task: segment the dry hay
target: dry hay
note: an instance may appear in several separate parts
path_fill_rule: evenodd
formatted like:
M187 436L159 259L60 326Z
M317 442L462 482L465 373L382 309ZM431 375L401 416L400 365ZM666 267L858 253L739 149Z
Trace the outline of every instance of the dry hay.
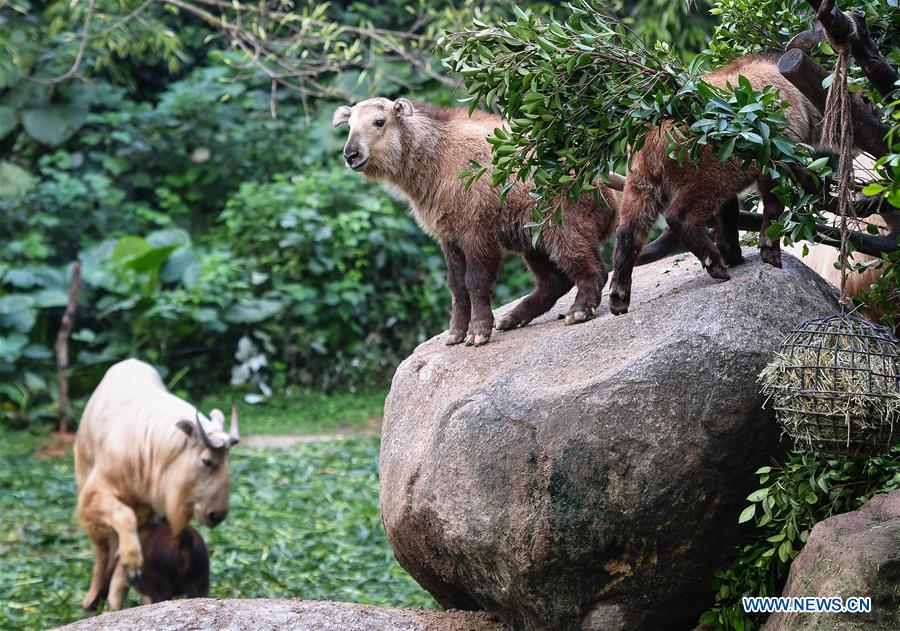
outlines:
M827 452L875 452L890 446L900 415L900 342L887 329L854 316L834 316L803 323L789 334L774 359L758 376L764 394L773 402L778 421L796 445Z

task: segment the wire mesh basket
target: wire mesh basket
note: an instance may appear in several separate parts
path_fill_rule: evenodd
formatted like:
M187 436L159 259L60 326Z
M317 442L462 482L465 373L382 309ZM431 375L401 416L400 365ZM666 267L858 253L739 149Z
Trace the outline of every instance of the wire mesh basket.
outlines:
M900 342L887 327L874 324L855 315L840 315L805 321L788 334L775 358L760 374L763 392L773 404L778 421L797 446L827 453L877 453L885 450L900 437Z

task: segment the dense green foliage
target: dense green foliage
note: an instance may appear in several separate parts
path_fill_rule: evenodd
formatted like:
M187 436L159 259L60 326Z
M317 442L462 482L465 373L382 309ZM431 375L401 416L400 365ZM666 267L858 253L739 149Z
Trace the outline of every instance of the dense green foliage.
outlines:
M331 101L271 89L267 79L238 70L228 46L211 24L152 3L142 9L143 26L130 21L112 30L121 6L97 1L92 32L77 74L92 81L45 82L65 73L76 54L87 7L62 2L34 3L23 1L0 6L0 234L0 420L19 426L56 415L52 346L66 300L71 262L80 260L83 284L71 347L73 395L84 398L111 362L133 354L157 364L169 383L195 395L234 382L252 392L298 384L331 389L384 386L397 362L421 341L445 328L449 299L439 250L415 224L403 203L341 166L341 137L330 129ZM323 80L348 98L413 89L418 97L448 102L439 81L378 55L364 67L324 73ZM418 19L400 2L374 13L363 4L333 5L319 18L339 24L410 28ZM461 6L448 3L429 8L421 40L408 44L421 54L438 22L454 23ZM498 291L498 301L520 296L528 284L521 265L510 261Z
M746 166L754 165L777 181L776 193L789 209L769 232L788 243L811 239L814 223L827 223L821 197L811 195L796 183L791 165L808 166L819 176L829 174L832 164L784 135L783 102L773 90L754 91L745 81L721 90L704 83L702 73L745 53L765 53L782 48L789 38L810 26L815 16L804 2L721 0L712 9L720 21L707 50L693 57L665 42L644 41L598 0L578 0L571 3L571 15L553 19L520 9L514 19L490 24L476 21L473 27L444 39L445 65L460 74L470 94L470 105L486 104L498 108L509 121L509 130L498 129L490 139L493 149L492 165L473 165L464 177L475 178L491 173L492 183L502 187L512 180L533 176L543 209L533 222L536 229L556 214L554 204L561 194L578 195L595 187L597 179L621 165L624 157L641 146L645 134L666 121L675 122L669 133L670 156L695 162L702 151L710 151L722 161L735 154ZM874 40L893 63L900 62L900 8L897 3L865 2L867 21ZM885 204L897 205L891 194L900 178L895 155L886 156L870 192L886 192ZM873 295L869 302L896 304L896 276L893 270L894 255L876 264L886 270L879 295ZM890 103L871 88L857 67L852 67L851 90L864 91L873 103L890 107ZM827 67L834 66L835 52L825 43L815 46L814 56Z
M717 627L742 631L759 628L766 615L744 613L741 604L741 596L779 596L792 561L803 547L814 524L833 515L857 509L874 495L900 489L900 444L881 456L831 456L797 451L783 464L774 463L756 470L761 487L747 497L751 503L740 515L739 522L754 521L756 528L750 542L738 549L733 563L726 571L718 572L715 579L716 606L702 617L700 621Z
M348 601L393 606L435 607L434 601L398 566L381 525L378 502L377 439L356 439L347 441L305 444L285 450L236 449L231 457L233 484L230 514L225 522L215 530L201 529L211 556L211 596L220 598L289 597ZM75 489L71 458L36 457L25 446L21 433L5 433L0 441L0 589L0 629L44 629L81 618L80 602L88 585L93 557L89 541L73 520Z
M490 140L494 148L492 183L497 186L532 174L548 210L560 194L578 195L594 188L597 177L616 167L630 149L640 147L645 133L668 120L689 121L689 128L673 127L669 133L671 155L696 161L702 151L712 147L722 162L734 153L779 180L791 164L812 162L807 149L785 136L784 104L774 89L755 91L745 80L728 91L708 85L700 76L710 55L700 55L686 65L667 44L647 45L615 17L605 13L598 3L585 0L573 3L573 13L564 20L544 20L520 10L516 20L497 27L483 27L449 38L444 44L451 54L444 62L462 75L472 95L472 107L481 102L498 106L509 118L509 131L498 129ZM491 165L476 167L470 176L481 177Z

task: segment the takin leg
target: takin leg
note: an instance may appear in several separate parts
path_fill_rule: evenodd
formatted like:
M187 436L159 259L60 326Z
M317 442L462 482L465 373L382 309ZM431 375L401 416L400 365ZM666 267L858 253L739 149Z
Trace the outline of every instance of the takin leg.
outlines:
M441 248L448 266L448 283L452 298L452 309L448 336L446 345L454 345L464 341L468 330L471 314L471 304L469 294L466 288L466 262L462 250L455 245L441 242Z
M462 246L465 257L465 283L471 303L472 316L465 342L467 346L480 346L488 343L494 326L493 312L491 306L494 288L499 272L502 255L502 250L498 241L485 235L466 235L469 237Z
M741 251L738 226L740 207L737 196L733 196L723 204L716 216L714 224L714 230L716 238L715 243L726 263L730 267L744 263L744 258Z
M718 203L714 200L709 199L688 187L684 187L677 194L665 212L667 223L691 252L697 257L710 276L722 280L730 280L725 261L720 252L703 230L707 220L718 208Z
M620 224L616 233L616 243L614 253L614 268L609 297L610 301L609 309L614 316L627 313L630 303L633 268L639 257L643 244L646 240L658 215L659 201L652 193L652 186L639 187L634 184L638 176L632 175L626 182L625 190L620 207Z
M782 268L780 246L779 241L769 236L766 232L772 223L779 218L785 207L772 191L774 184L770 177L763 175L758 178L757 186L761 196L763 205L763 219L759 235L759 247L762 260L775 267Z
M548 311L572 286L572 282L543 254L533 252L522 255L536 282L536 286L534 290L517 304L495 327L499 330L507 330L527 325L530 321Z
M110 559L109 538L105 536L95 537L91 535L95 558L89 590L83 600L82 607L85 611L94 611L101 600L107 596L110 579Z
M78 517L94 543L95 551L95 566L89 591L84 600L83 607L88 608L92 605L96 606L96 601L109 580L109 556L108 537L114 532L118 540L118 563L123 569L130 580L135 580L139 577L143 562L140 542L137 530L137 519L133 510L121 502L112 494L96 488L93 482L89 480L79 495L77 511Z
M595 248L589 242L579 246L577 255L573 256L571 252L565 258L561 258L558 262L561 268L574 283L577 288L576 297L565 319L566 325L571 325L587 321L592 317L601 300L602 289L605 285L608 277L608 270Z
M124 568L121 564L117 564L110 581L108 600L110 611L116 611L121 609L125 601L129 587L128 577Z

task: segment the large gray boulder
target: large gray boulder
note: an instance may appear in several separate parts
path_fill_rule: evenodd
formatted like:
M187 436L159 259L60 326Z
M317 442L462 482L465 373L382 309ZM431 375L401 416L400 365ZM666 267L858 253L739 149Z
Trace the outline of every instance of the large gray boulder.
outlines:
M166 631L451 631L503 631L508 628L484 612L438 611L419 609L384 608L340 602L293 600L240 599L194 599L171 601L108 613L82 620L64 627L65 631L126 631L143 630Z
M399 561L444 607L485 609L523 629L691 629L711 600L710 580L715 569L725 566L742 533L736 520L754 483L753 471L784 449L772 412L764 410L756 377L788 330L803 320L836 312L835 292L819 277L791 256L784 256L784 270L770 267L748 250L748 263L733 269L729 283L710 279L693 256L670 258L636 270L631 312L615 318L606 311L607 296L595 320L569 328L556 318L570 306L571 293L551 312L523 329L496 333L483 348L445 347L443 334L421 345L398 367L386 405L381 452L381 502L385 527Z
M783 596L857 597L867 596L872 598L872 612L859 614L803 613L772 613L764 627L765 631L856 631L863 628L869 631L897 631L900 627L900 490L871 499L859 510L835 516L815 525L804 548L792 564Z

